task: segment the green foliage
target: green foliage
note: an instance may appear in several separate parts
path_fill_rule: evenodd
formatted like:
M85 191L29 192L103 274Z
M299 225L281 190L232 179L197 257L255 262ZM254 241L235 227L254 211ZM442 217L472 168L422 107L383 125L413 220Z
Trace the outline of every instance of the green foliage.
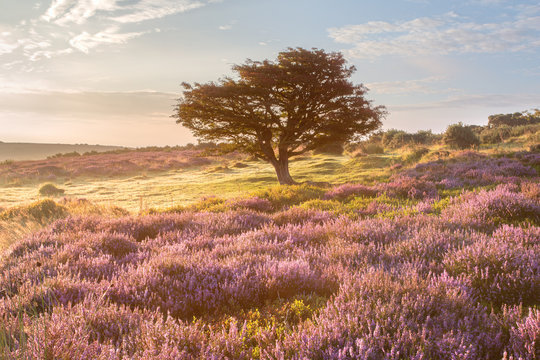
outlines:
M236 76L223 78L216 82L188 84L183 82L184 92L176 107L174 116L180 124L191 130L196 137L208 141L222 141L231 145L231 149L237 149L271 163L274 167L280 184L294 184L288 169L288 159L293 156L330 146L333 152L337 151L335 144L341 144L375 130L381 126L381 119L386 113L384 107L374 107L364 97L368 89L360 85L355 85L349 80L356 68L348 66L342 54L337 52L327 53L323 50L314 49L291 48L279 53L275 61L257 61L247 60L243 65L234 65L232 69ZM290 111L293 106L296 110Z
M480 133L480 139L482 143L487 144L496 144L502 142L510 137L512 128L507 125L504 125L493 128L489 128L483 129Z
M51 183L47 183L47 184L42 185L39 190L39 194L43 196L58 196L64 194L65 190L59 188L55 185Z
M60 218L67 214L67 209L63 206L50 199L46 199L30 204L30 205L14 207L0 212L0 220L10 220L16 218L29 218L41 222L48 220Z
M429 153L429 149L424 147L420 147L414 149L403 156L403 162L407 163L409 164L418 162L425 155Z
M275 209L280 209L284 207L289 207L293 205L297 205L306 201L320 198L325 193L325 189L320 187L306 184L299 185L295 185L283 186L282 185L270 187L256 192L252 195L269 200L271 202Z
M331 200L315 199L311 200L301 203L300 207L307 209L313 209L332 212L338 214L346 212L345 206L340 202L336 200Z
M530 112L526 111L522 112L518 112L511 114L502 114L490 115L488 118L488 125L490 128L493 127L503 126L504 125L513 127L516 126L536 124L540 123L540 109L536 109Z
M342 142L333 142L326 144L314 150L314 154L323 154L338 155L342 155L344 151L344 146Z
M47 159L61 158L64 157L77 157L82 155L76 151L72 151L74 152L60 153L58 153L54 155L47 157Z
M461 122L457 124L453 124L449 126L444 134L443 139L444 143L452 147L452 148L465 149L477 146L481 143L469 126L464 126Z
M431 131L419 131L416 133L408 133L402 130L390 129L383 133L381 138L381 142L384 147L395 148L399 148L408 145L429 145L437 141L438 136L431 133Z

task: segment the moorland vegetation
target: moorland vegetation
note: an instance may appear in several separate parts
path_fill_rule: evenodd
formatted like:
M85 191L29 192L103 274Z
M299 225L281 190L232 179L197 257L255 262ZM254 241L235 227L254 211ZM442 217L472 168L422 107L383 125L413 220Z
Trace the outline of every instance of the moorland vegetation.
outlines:
M205 144L200 148L159 150L62 157L47 160L74 172L57 179L66 196L6 206L0 210L0 231L14 228L12 241L0 257L0 359L438 359L538 359L540 350L540 161L538 124L519 124L496 144L485 140L500 126L468 127L480 142L463 151L446 142L444 134L391 130L375 133L362 141L342 145L344 155L331 154L305 155L291 163L291 172L302 184L286 186L274 185L276 178L272 168L241 153L225 154L227 145ZM97 157L110 164L122 158L136 164L140 159L160 159L160 165L175 160L192 168L162 168L144 175L159 182L178 172L196 178L197 184L182 189L193 197L177 204L162 202L159 206L131 208L131 213L99 199L99 193L88 194L90 200L78 199L71 182L90 187L101 171L76 178L76 168ZM0 191L27 190L35 199L42 177L25 176L28 185L7 186ZM123 178L141 193L149 190L139 168ZM115 188L123 176L121 172L102 181ZM15 169L31 165L15 162L3 166Z

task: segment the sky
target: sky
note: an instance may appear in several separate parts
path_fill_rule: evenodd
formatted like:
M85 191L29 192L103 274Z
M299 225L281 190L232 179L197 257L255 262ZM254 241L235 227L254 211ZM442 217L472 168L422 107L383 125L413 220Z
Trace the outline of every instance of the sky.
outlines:
M455 1L407 0L128 0L0 0L0 142L82 143L131 146L180 145L197 141L171 117L176 100L181 96L181 82L211 82L232 74L231 66L247 60L274 59L279 52L291 47L315 48L342 52L350 64L358 68L351 80L369 87L367 97L376 105L385 105L389 113L383 127L415 131L423 129L442 132L450 123L485 124L489 114L517 112L540 107L540 3L536 1L474 0Z

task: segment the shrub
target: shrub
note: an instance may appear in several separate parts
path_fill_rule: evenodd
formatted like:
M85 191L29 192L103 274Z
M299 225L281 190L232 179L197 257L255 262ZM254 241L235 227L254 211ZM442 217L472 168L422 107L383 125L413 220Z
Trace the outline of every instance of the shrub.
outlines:
M38 222L42 222L46 220L54 220L67 215L67 209L63 206L50 199L46 199L28 205L15 207L5 210L0 213L0 219L7 220L20 217L32 218Z
M522 112L518 112L511 114L502 114L490 115L488 118L488 127L495 127L503 125L512 126L519 126L524 125L535 124L540 123L540 111L536 108L534 113L530 113L526 111Z
M351 184L350 183L337 186L328 191L324 195L324 199L329 199L343 201L348 199L351 197L356 196L371 197L376 196L377 190L371 187L366 186L361 184Z
M345 210L342 203L338 201L332 200L328 200L314 199L316 200L311 200L304 202L299 206L306 209L312 209L316 210L327 211L335 213L340 213Z
M540 275L540 265L538 261L539 247L529 249L519 242L513 241L512 237L508 238L499 232L496 238L486 238L448 255L443 261L446 271L451 275L457 277L472 289L472 294L481 300L499 306L506 304L517 304L522 303L527 306L537 304L538 279Z
M537 224L540 222L540 205L533 200L527 198L521 194L512 191L506 186L500 185L496 189L489 191L484 190L478 193L469 192L453 200L453 204L443 209L441 213L444 219L454 222L486 229L490 229L493 225L497 225L507 223L520 223L528 221Z
M42 185L39 190L39 194L43 196L58 196L64 194L65 190L58 188L53 184L52 183L48 183L43 185Z
M480 144L479 140L474 133L469 127L462 124L463 123L457 123L449 126L444 134L443 139L444 143L454 148L463 149L470 148L474 146L478 146Z
M325 154L338 155L342 155L344 151L344 146L342 143L338 142L334 142L321 146L321 147L314 150L315 155L316 154Z
M436 187L434 183L428 180L419 179L402 175L393 177L392 181L388 183L379 184L378 189L382 192L386 193L388 196L393 197L415 199L433 198L438 196Z
M319 198L323 195L325 190L323 188L311 185L304 184L300 185L291 185L287 186L279 185L255 192L254 196L268 200L271 202L275 209L281 209L285 207L289 207L293 205L297 205L306 201Z
M368 143L366 144L362 144L360 148L361 153L366 154L382 154L384 153L384 149L381 145L374 143Z
M273 209L272 203L268 199L260 198L255 196L255 197L235 199L230 199L225 202L226 207L230 209L247 209L262 212L271 212Z
M428 149L424 147L420 147L414 149L410 152L405 155L403 161L406 163L415 163L419 161L423 156L429 153L429 149Z

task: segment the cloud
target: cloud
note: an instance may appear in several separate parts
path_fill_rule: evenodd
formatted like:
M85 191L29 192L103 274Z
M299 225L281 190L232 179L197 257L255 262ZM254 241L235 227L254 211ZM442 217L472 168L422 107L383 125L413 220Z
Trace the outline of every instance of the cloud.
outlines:
M232 29L233 25L234 25L238 22L235 20L233 20L224 25L219 26L218 29L224 31Z
M121 23L136 23L148 20L157 19L174 14L181 13L198 8L202 7L207 4L201 1L185 0L178 0L174 1L168 0L142 0L132 5L127 5L121 8L121 12L125 12L125 14L117 16L113 16L112 20Z
M119 33L119 27L113 26L103 31L93 34L89 34L88 32L84 32L72 38L69 42L72 47L85 53L89 53L90 49L106 44L121 44L125 43L130 39L143 35L146 32Z
M339 43L354 45L348 52L351 57L360 58L373 58L386 55L409 56L458 53L483 53L518 52L533 49L540 46L540 17L521 13L512 20L499 23L477 23L469 21L452 12L439 16L418 18L408 21L393 22L373 21L361 24L328 29L329 36Z
M29 60L34 62L43 59L48 59L52 58L56 56L64 55L73 53L74 52L73 48L66 48L64 49L56 50L52 51L48 50L42 50L36 51L29 56Z
M43 19L47 21L53 21L58 24L63 25L72 22L72 23L81 24L87 21L87 19L95 15L99 11L112 11L118 9L117 0L54 0L43 16Z
M20 46L20 43L16 41L11 41L7 39L13 34L9 31L5 31L0 33L0 56L4 54L8 54L12 52Z
M426 94L445 93L457 91L456 89L452 89L446 88L442 90L436 88L435 86L442 83L446 79L443 77L437 76L427 77L428 78L402 81L378 82L364 84L374 93L379 94L402 94L421 93Z
M398 111L409 110L441 109L460 108L489 108L493 109L500 108L525 108L537 106L540 104L540 94L461 94L463 95L456 96L443 100L434 102L393 107L393 109Z

